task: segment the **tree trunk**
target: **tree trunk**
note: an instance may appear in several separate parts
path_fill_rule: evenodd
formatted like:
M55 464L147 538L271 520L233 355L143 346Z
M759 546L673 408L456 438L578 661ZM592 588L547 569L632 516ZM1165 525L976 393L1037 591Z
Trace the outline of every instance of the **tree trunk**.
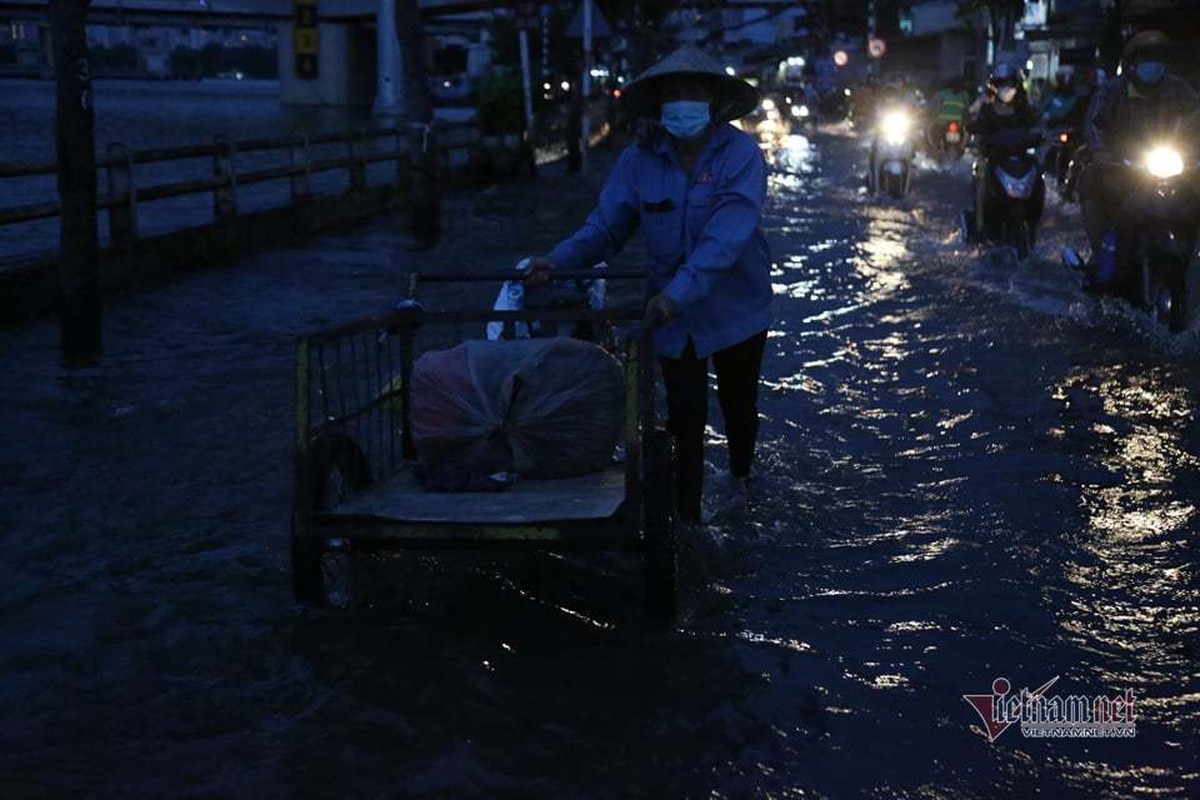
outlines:
M49 19L53 45L56 82L56 108L55 137L58 191L61 205L59 275L61 348L63 364L69 367L85 366L98 362L102 352L101 331L101 306L98 277L97 252L96 182L93 97L85 27L85 22L90 0L49 0Z
M404 98L407 119L412 122L430 122L433 118L433 106L429 91L425 65L425 39L419 11L418 0L397 0L396 12L399 43L403 68Z

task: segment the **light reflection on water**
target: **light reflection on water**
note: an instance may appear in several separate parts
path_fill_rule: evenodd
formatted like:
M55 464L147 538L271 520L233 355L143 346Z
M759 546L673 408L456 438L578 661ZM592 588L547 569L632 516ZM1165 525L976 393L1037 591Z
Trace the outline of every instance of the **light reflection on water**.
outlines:
M913 200L918 212L867 204L861 216L841 217L809 202L811 186L828 179L832 149L822 141L817 174L804 181L777 184L772 224L782 243L772 277L783 331L766 366L768 451L763 460L793 480L765 478L761 515L789 522L751 526L758 552L750 558L757 586L779 584L777 596L743 603L748 626L773 638L802 637L813 648L804 660L829 714L871 729L872 754L899 740L977 766L958 792L946 790L957 778L928 787L928 796L974 795L982 784L1050 793L1187 795L1188 776L1180 747L1200 748L1200 698L1188 686L1200 640L1196 561L1200 467L1195 416L1200 373L1188 363L1146 367L1139 352L1090 324L1071 330L1049 314L1077 323L1077 300L1046 302L1037 292L1062 292L1057 273L1040 274L1039 265L975 267L952 239L954 195L947 201ZM983 757L956 737L965 726L960 694L984 689L1001 673L1033 687L1060 673L1074 693L1105 694L1132 688L1145 699L1138 742L1061 744L1061 755L1010 733L1005 748ZM908 773L889 779L884 768L872 785L881 793L912 784ZM891 695L888 715L870 711L876 693ZM825 749L824 766L854 763ZM745 581L732 583L734 597L746 591ZM784 414L777 407L784 397L794 402ZM1068 396L1076 407L1059 414ZM1088 756L1103 750L1104 764Z
M1179 489L1195 482L1200 460L1184 438L1195 410L1195 389L1165 380L1158 370L1138 371L1112 368L1068 376L1055 395L1069 405L1102 413L1105 424L1091 427L1103 445L1094 451L1097 463L1106 471L1106 480L1081 483L1079 503L1086 525L1080 536L1081 553L1064 564L1063 575L1079 589L1076 601L1061 608L1062 626L1069 637L1112 657L1100 672L1111 680L1147 688L1150 708L1157 703L1182 710L1190 705L1182 699L1155 699L1164 678L1193 662L1185 656L1200 631L1200 595L1196 580L1195 532L1200 527L1195 495L1181 495Z

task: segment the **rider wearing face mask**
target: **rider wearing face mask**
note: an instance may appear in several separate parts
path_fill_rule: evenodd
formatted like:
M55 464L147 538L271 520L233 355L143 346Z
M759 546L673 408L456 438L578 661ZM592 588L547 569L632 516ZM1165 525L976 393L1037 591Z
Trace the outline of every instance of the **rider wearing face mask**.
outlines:
M1015 130L1023 132L1028 131L1037 124L1037 116L1029 100L1021 79L1020 72L1010 64L1000 63L995 66L989 80L986 94L970 108L975 114L968 124L968 131L977 135L981 151L988 157L1000 155L1009 149L1007 133Z
M990 164L1014 152L1025 150L1030 144L1030 139L1038 122L1037 115L1029 100L1021 79L1021 72L1010 64L1002 62L995 66L989 78L986 92L967 109L971 117L966 125L968 132L977 136L977 145L981 156L974 165L975 212L967 229L976 233L985 230L984 211ZM1036 215L1040 217L1040 204Z
M732 508L743 505L758 431L757 390L771 312L770 253L760 225L766 190L766 164L756 140L728 123L753 111L760 101L755 87L726 73L722 65L697 49L686 45L641 75L624 89L622 99L632 116L655 119L652 133L623 151L586 223L545 257L532 259L527 283L548 281L551 268L580 269L611 257L640 225L649 257L647 318L660 323L653 340L661 363L668 404L668 426L675 439L678 458L679 515L682 519L699 520L703 476L709 358L715 369L730 458L722 505Z
M1122 239L1116 233L1119 211L1128 188L1123 185L1129 173L1117 166L1123 158L1135 158L1139 150L1154 143L1166 141L1195 156L1197 115L1200 110L1196 94L1187 82L1167 72L1166 59L1171 41L1160 31L1142 31L1130 38L1123 51L1119 77L1099 87L1089 108L1084 128L1085 140L1091 154L1091 163L1081 176L1080 197L1084 225L1092 247L1093 259L1100 252L1106 236Z

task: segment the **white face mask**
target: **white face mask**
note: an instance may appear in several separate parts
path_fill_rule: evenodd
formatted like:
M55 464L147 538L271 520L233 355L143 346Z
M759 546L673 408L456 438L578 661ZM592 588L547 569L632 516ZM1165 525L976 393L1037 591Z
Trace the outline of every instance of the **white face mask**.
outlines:
M673 136L678 139L690 140L699 137L707 128L711 120L708 101L680 100L662 103L661 116L661 122L665 129Z
M1010 103L1014 100L1017 93L1016 87L1002 87L998 92L998 97L1001 102L1006 104Z

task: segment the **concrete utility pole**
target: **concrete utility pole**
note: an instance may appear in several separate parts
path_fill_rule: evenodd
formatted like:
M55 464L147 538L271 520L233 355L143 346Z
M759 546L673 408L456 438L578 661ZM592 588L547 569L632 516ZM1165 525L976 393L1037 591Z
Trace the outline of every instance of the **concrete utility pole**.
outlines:
M411 122L430 122L433 118L433 105L426 79L425 58L425 39L417 0L397 0L396 13L401 56L404 87L404 108L407 119Z
M528 31L522 28L519 32L519 44L522 76L523 99L525 123L527 135L532 135L534 124L531 88L532 76L530 62Z
M582 172L586 175L588 162L588 148L590 136L588 110L588 102L591 86L591 73L593 66L593 0L583 0L583 67L581 79L581 127L580 150Z
M94 109L85 24L90 0L50 0L48 11L54 54L56 89L55 144L57 167L57 184L61 209L60 222L59 285L61 355L63 365L70 368L94 365L102 355L101 301L98 281Z
M875 40L877 33L877 23L876 0L869 0L868 5L868 18L867 48L868 55L871 51L872 42ZM868 56L869 60L868 65L868 73L873 75L878 73L878 65L877 60Z
M396 18L396 0L379 0L376 23L377 45L377 91L374 106L375 114L381 116L393 116L399 112L398 93L398 44Z
M404 114L409 125L410 151L413 155L413 179L410 198L411 229L422 247L429 247L440 239L441 204L440 199L440 162L436 128L434 124L434 106L426 79L425 58L425 42L418 0L398 0L396 13L402 68L404 92Z
M544 81L548 80L550 76L550 5L544 2L540 7L541 19L542 47L542 63L541 68L542 76Z

